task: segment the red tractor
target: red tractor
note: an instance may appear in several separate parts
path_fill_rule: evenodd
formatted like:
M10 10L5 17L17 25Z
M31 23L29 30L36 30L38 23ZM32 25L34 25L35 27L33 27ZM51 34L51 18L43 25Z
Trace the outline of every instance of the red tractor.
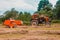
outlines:
M20 20L12 20L11 18L9 19L4 21L4 25L10 28L14 28L15 27L20 26L24 23Z
M42 14L43 15L33 14L32 17L31 21L31 25L35 25L44 24L50 24L50 20L51 21L49 17Z

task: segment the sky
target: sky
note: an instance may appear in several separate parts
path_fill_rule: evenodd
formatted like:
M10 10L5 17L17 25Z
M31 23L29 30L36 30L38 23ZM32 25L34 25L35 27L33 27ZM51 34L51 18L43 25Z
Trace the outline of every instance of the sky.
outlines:
M35 13L33 12L37 11L38 4L40 0L0 0L0 15L2 15L5 11L10 10L12 9L10 8L14 8L19 11L26 11L31 13ZM49 0L51 4L52 3L54 5L55 5L57 0Z

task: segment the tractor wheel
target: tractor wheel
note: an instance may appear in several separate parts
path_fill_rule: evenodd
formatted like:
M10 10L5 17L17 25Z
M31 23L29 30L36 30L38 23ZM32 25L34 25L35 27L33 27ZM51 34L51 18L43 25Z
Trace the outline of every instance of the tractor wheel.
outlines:
M32 21L31 24L33 26L37 26L38 25L38 21Z

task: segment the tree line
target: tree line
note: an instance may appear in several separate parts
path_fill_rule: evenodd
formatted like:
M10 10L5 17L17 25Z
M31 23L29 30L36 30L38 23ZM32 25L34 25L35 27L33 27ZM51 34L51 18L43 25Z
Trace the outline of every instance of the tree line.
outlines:
M60 0L57 1L55 6L53 8L53 5L48 1L50 0L40 0L39 4L38 5L37 11L36 12L40 14L44 14L48 16L54 20L60 20ZM20 11L20 12L16 10L15 9L15 8L10 9L12 10L7 10L7 11L3 13L4 14L0 16L0 23L7 19L12 18L10 17L14 17L14 19L25 21L30 21L31 19L31 15L32 17L31 13L27 12L24 12Z

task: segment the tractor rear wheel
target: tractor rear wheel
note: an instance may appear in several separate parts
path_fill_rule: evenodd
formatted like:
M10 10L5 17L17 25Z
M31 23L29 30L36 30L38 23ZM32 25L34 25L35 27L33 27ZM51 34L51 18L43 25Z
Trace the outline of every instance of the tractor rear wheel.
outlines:
M31 23L32 26L37 26L38 25L38 21L36 20L32 20Z

